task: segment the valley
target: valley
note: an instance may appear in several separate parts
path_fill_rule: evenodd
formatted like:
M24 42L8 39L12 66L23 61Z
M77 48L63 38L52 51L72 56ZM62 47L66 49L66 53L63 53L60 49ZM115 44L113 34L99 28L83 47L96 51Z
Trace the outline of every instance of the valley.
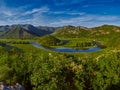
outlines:
M0 26L0 65L1 66L0 71L0 81L7 82L5 83L13 85L17 82L21 83L25 88L27 90L115 90L119 90L120 86L120 31L120 27L111 25L104 25L96 27L90 28L79 26L69 26L71 25L60 27L42 27L37 28L31 25L15 25L11 26ZM98 48L101 50L89 52L83 50L79 52L74 51L72 52L68 50L69 49L75 50L88 49L95 48L99 46L103 46ZM67 49L68 52L63 50L63 49ZM59 50L62 48L62 51ZM34 45L31 44L34 43Z

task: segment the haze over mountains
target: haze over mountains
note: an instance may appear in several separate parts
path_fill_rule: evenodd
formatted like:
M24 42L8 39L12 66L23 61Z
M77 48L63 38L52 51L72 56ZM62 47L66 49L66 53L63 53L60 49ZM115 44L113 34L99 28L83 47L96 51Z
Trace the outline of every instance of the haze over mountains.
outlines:
M23 25L19 24L17 25L13 25L9 26L9 25L4 26L0 26L0 38L13 38L28 39L33 38L37 36L43 36L47 34L51 34L55 36L66 37L95 37L106 36L110 36L110 35L115 33L118 34L120 33L120 27L112 25L104 25L92 28L89 28L81 26L71 26L71 25L60 27L55 27L39 26L35 26L28 24Z
M9 25L4 26L0 26L0 37L3 38L25 38L23 39L28 38L33 38L35 36L42 36L46 34L49 34L55 31L57 29L54 27L40 26L36 27L32 25L28 24L23 25L19 24L20 25L15 25L7 26Z

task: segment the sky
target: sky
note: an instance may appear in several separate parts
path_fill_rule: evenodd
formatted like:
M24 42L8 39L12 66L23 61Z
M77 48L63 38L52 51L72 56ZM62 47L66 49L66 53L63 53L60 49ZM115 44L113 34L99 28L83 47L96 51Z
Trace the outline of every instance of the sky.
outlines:
M0 0L0 25L4 25L21 24L31 24L37 26L41 25L42 26L60 26L69 25L80 26L93 27L105 24L115 25L120 26L120 0Z

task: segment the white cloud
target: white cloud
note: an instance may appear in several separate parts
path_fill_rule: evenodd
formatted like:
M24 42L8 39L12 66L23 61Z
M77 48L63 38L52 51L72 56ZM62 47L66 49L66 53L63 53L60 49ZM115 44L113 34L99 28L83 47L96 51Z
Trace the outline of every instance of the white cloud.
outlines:
M0 13L4 15L5 17L9 17L14 15L15 14L11 12L13 11L6 10L5 11L1 11Z
M0 17L5 19L10 18L16 15L20 15L22 9L24 9L22 5L22 7L14 8L7 7L3 2L0 7Z
M84 15L86 16L81 16L72 18L64 19L60 19L59 21L55 21L51 23L51 25L56 26L62 25L60 26L67 25L73 25L78 26L76 25L81 25L85 26L90 27L96 26L104 24L116 24L120 23L119 20L120 22L120 17L116 16L112 16L106 15L105 16L101 15Z
M120 17L116 16L109 16L105 15L107 16L101 16L97 18L96 16L96 20L101 21L113 21L120 20Z
M85 12L72 12L70 13L67 14L74 15L85 15Z
M83 1L86 1L84 0L53 0L56 6L69 5L79 3Z
M86 12L81 12L75 11L77 12L73 11L56 11L54 12L48 12L50 13L57 14L61 14L74 15L84 15L85 13Z
M43 23L43 17L45 16L41 15L45 12L48 12L49 10L50 9L46 7L36 8L35 8L30 11L31 10L26 11L24 10L30 6L24 6L16 8L10 8L8 7L4 4L3 3L1 7L0 5L0 25L5 25L20 24L37 24L38 25ZM32 17L29 16L30 14L31 16Z
M27 11L22 15L27 15L37 13L43 13L49 11L49 8L45 7L41 7L43 8L38 8L32 9L31 11Z

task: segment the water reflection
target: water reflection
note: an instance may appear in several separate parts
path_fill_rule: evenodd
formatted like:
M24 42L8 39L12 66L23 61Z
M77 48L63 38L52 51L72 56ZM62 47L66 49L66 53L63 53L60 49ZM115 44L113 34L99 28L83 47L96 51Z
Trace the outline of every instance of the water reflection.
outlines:
M64 47L58 48L51 48L53 49L49 48L46 48L42 46L38 43L36 42L32 42L31 44L36 47L39 48L50 50L61 52L93 52L101 50L101 48L97 47L88 48L84 49L80 49L70 48L62 48Z

